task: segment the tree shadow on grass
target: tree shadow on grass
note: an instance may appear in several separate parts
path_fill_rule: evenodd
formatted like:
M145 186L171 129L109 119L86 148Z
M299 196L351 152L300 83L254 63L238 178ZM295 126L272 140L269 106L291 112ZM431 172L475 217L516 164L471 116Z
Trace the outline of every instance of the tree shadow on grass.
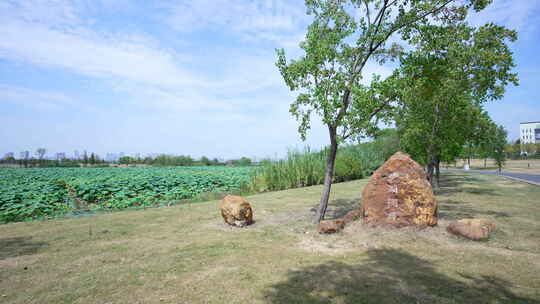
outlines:
M367 252L369 259L361 264L351 265L334 261L289 272L287 280L271 286L265 294L266 299L271 303L408 303L536 303L540 303L537 299L522 298L511 291L512 286L510 282L491 276L471 276L458 274L462 279L453 278L438 272L432 263L401 250L391 249L372 249Z
M337 199L329 201L327 209L325 215L325 219L335 219L344 217L349 211L361 208L360 207L360 199ZM317 204L310 209L315 214L319 205Z
M443 195L459 193L466 193L480 195L501 196L499 195L503 195L497 191L497 189L489 187L475 188L477 187L467 187L466 184L477 183L482 183L482 180L470 174L441 174L440 184L439 188L434 189L434 193L437 195Z
M443 219L452 220L467 218L473 218L484 215L492 216L496 218L510 217L510 214L506 212L494 211L492 210L478 209L471 207L469 203L448 199L444 200L439 200L438 203L439 218Z
M48 243L40 241L32 241L32 237L14 237L10 238L0 238L0 260L12 257L16 257L20 256L37 254L42 247L48 246Z

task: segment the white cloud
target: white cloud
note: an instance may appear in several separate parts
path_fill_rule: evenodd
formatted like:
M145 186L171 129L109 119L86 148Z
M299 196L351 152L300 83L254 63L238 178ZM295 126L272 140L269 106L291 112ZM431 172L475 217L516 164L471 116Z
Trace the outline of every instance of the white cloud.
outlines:
M128 104L129 113L101 113L92 118L92 123L100 130L90 142L99 143L104 134L111 134L103 146L109 150L131 149L143 152L149 147L158 151L196 154L204 149L213 155L239 156L245 153L259 154L283 152L287 146L298 142L297 125L288 112L288 106L295 97L286 88L275 66L274 47L284 47L289 58L298 58L298 43L303 39L309 18L301 0L210 0L176 1L163 4L136 3L125 0L27 0L23 1L5 0L0 3L0 59L45 68L48 76L60 71L95 80L100 84L104 84L113 92L105 94L111 101ZM50 110L80 108L82 101L65 93L26 89L14 86L0 85L0 100ZM527 1L516 8L506 2L496 1L492 9L478 15L476 21L499 20L512 27L527 28L533 17L531 12L535 6ZM168 26L146 27L145 21L133 20L136 26L119 29L102 20L97 20L104 11L135 16L142 12L152 16L160 15ZM327 133L316 119L308 139L311 146L320 146L327 142ZM371 62L365 68L364 81L368 82L373 72L387 77L391 72L391 66L382 66ZM73 127L66 122L59 122L63 134L71 134L70 140L76 142L87 126ZM44 145L43 141L54 133L44 129L36 138L35 145ZM175 152L180 142L186 141L194 144ZM199 50L198 39L212 47ZM181 40L196 35L201 37L185 42ZM140 133L147 134L147 138L139 140ZM95 97L90 91L86 102ZM216 37L224 40L218 42L211 41ZM180 49L178 45L186 45L190 48ZM147 17L157 22L156 17ZM168 37L175 37L172 43ZM53 120L52 116L42 118Z
M521 33L529 33L537 30L538 21L540 20L538 14L540 11L540 2L535 0L516 1L514 0L494 0L486 9L478 13L474 13L469 16L469 21L476 26L490 22L494 22L512 29L516 30Z
M173 4L169 4L165 6L169 11L167 22L178 31L187 31L189 32L207 28L222 29L226 26L228 30L243 32L246 31L255 32L263 30L283 30L288 31L295 30L297 26L304 19L305 13L302 1L268 0L251 1L249 0L199 0L197 1L178 1Z
M273 43L280 47L290 47L297 46L304 32L309 18L306 14L303 1L270 0L199 0L197 1L179 1L164 6L167 12L165 16L166 23L178 32L195 32L203 30L217 31L234 35L244 40L253 42L266 41Z
M36 107L43 110L58 110L74 104L74 102L72 98L61 93L57 92L40 91L14 86L0 84L0 101L7 102L12 102L20 104L26 107Z
M10 18L35 23L43 23L58 26L62 26L80 24L81 22L78 16L76 7L72 1L66 0L30 0L20 1L6 0L0 3L0 15L4 19Z
M163 50L150 47L144 42L131 39L97 37L84 30L63 31L56 30L37 24L13 21L0 23L0 53L0 57L44 66L67 69L72 72L87 76L104 78L117 77L134 81L161 86L176 86L181 85L200 86L206 83L195 73L181 68L175 63L177 54Z
M91 27L78 25L66 27L58 25L67 13L72 17L75 10L68 2L64 0L65 10L58 8L52 11L49 19L39 18L43 5L27 5L23 7L12 5L8 8L15 11L11 16L6 10L1 13L7 17L0 21L0 58L50 68L57 69L103 81L114 90L131 95L131 101L144 107L157 106L165 110L184 111L225 111L230 113L242 107L247 100L234 97L281 84L280 79L274 64L274 55L271 51L259 55L256 50L251 54L228 49L213 53L213 58L208 58L198 54L184 55L172 49L161 48L156 40L151 37L137 35L127 36L93 31ZM193 62L203 67L202 71L187 68L188 64ZM35 16L27 19L20 16ZM69 17L69 21L78 19Z

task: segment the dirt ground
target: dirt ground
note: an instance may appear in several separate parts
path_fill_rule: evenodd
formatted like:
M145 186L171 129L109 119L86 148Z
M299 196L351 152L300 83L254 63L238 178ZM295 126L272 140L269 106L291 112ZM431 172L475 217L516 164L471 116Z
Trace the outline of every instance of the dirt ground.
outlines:
M233 228L223 224L215 201L70 219L0 225L0 303L540 303L540 188L493 176L450 173L443 176L442 187L436 191L439 205L440 221L437 227L420 230L411 228L400 229L368 228L357 222L350 224L343 232L333 235L318 235L312 222L321 190L319 186L267 193L247 197L253 206L255 223L247 228ZM445 229L450 220L470 217L487 218L498 227L487 242L471 242L448 234ZM339 217L360 204L360 194L367 180L335 184L327 218Z

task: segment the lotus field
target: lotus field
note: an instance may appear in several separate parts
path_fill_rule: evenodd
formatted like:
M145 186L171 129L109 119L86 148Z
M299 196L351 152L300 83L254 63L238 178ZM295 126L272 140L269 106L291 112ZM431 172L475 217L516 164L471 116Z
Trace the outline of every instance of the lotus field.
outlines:
M133 207L150 207L170 204L180 200L195 198L204 193L233 191L238 189L245 183L249 182L256 170L252 167L140 167L118 168L44 168L26 169L0 168L0 223L20 221L64 215L79 210L123 209Z

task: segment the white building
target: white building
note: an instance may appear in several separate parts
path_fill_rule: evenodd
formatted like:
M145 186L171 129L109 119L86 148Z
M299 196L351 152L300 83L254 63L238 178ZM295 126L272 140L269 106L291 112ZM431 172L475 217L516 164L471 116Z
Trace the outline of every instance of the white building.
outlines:
M520 123L520 140L521 144L534 143L540 143L540 121L535 121L537 122L526 122Z

